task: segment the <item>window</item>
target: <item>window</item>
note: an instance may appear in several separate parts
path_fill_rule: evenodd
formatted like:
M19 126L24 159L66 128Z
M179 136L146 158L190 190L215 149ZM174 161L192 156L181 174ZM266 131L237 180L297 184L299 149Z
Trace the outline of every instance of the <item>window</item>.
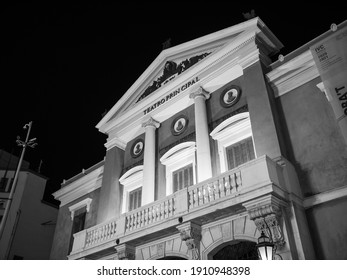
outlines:
M222 172L232 169L257 157L256 155L253 143L252 133L250 120L248 112L235 115L226 120L216 127L210 134L213 139L217 141L218 145L218 152L220 163L220 168Z
M2 177L0 181L0 191L4 192L6 191L6 187L8 182L8 178L4 177Z
M250 137L230 146L226 148L226 153L227 157L228 167L229 170L234 168L255 158L255 157L252 138Z
M84 230L85 225L86 213L86 209L80 209L75 212L75 214L73 220L72 230L70 238L69 248L69 252L73 251L72 250L74 238L74 234L83 230Z
M69 209L71 213L71 218L73 223L72 225L72 229L70 238L69 249L69 253L70 253L73 247L74 238L73 235L78 232L84 230L86 217L86 213L89 212L92 199L90 198L86 198L69 207Z
M189 165L184 167L179 169L179 170L174 171L172 175L173 180L172 183L173 188L173 192L175 192L184 188L190 186L194 184L193 177L193 165L191 164Z
M127 210L131 211L140 207L141 207L142 192L142 188L141 187L134 190L129 193L129 209Z
M160 158L161 163L166 166L166 194L169 195L179 190L192 185L196 184L196 151L195 142L184 142L179 144L172 148L167 152Z
M131 211L138 208L142 206L142 200L143 196L142 192L143 170L143 165L139 165L141 166L136 166L125 173L118 181L124 186L123 194L122 209L122 213L125 213L127 211Z

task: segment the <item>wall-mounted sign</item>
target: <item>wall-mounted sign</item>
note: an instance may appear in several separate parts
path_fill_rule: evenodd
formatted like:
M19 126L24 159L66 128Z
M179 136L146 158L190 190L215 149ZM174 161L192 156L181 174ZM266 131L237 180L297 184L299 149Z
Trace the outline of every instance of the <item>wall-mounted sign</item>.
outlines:
M188 120L185 116L181 115L173 120L171 127L171 131L174 136L176 136L182 134L186 129L188 125Z
M241 96L241 88L235 85L229 87L222 92L220 96L220 102L223 107L230 107L237 103L239 100Z
M135 140L134 145L133 143L130 153L131 151L131 156L134 158L136 158L140 156L143 152L144 147L144 143L142 139L140 139L136 141Z
M200 78L196 77L195 78L189 81L176 89L172 92L161 99L143 111L145 115L157 108L174 97L199 81L199 79Z
M336 31L321 41L310 47L310 49L327 94L330 98L330 103L334 112L337 121L347 142L347 63L347 25L345 27Z

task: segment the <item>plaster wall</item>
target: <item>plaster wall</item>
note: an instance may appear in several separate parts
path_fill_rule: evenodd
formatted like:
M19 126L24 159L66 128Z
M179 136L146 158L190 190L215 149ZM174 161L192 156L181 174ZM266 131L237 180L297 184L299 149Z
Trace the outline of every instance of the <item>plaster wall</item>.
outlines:
M71 218L71 213L69 207L87 198L91 198L92 200L89 212L86 213L85 229L93 226L97 224L98 206L99 202L100 188L70 203L63 206L59 209L56 227L50 257L50 259L61 260L67 259L70 252L68 252L73 222Z
M18 214L18 224L14 231L15 233L10 252L9 259L13 259L14 255L20 256L25 259L36 260L42 260L49 259L50 252L52 244L58 210L57 208L44 203L42 201L43 196L46 184L46 179L28 172L27 184L24 190Z
M309 196L347 185L347 150L340 129L337 124L331 107L325 95L315 86L320 82L319 77L299 87L288 93L277 98L277 103L281 118L282 129L284 134L289 159L294 165L297 172L304 196Z
M347 260L347 242L346 238L347 234L347 226L345 213L347 213L347 198L345 197L339 199L327 202L306 210L306 214L307 216L311 234L315 249L317 259L338 260Z

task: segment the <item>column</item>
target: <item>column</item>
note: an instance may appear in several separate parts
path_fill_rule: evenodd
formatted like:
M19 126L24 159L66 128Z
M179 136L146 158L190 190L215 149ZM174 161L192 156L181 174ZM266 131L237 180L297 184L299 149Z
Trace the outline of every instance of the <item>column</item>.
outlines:
M198 182L203 181L212 177L211 159L210 148L209 136L207 116L205 100L207 100L211 95L201 87L196 91L191 93L189 97L194 99L195 109L195 124L196 134L197 156L197 164Z
M156 121L151 117L141 125L145 128L145 136L144 159L143 179L142 196L142 205L144 205L153 202L155 197L155 170L156 156L155 158L156 152L156 136L155 131L160 125L160 123Z

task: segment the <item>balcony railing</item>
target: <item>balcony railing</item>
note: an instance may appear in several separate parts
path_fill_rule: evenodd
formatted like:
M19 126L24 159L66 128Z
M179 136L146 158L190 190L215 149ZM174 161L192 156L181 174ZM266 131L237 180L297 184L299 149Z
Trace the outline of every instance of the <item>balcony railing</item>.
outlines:
M160 225L165 228L168 221L188 214L195 215L194 218L198 217L200 209L204 209L219 202L223 202L224 207L231 206L233 202L239 204L271 191L274 184L282 193L286 190L285 186L288 179L288 171L276 163L266 156L262 156L239 167L185 189L179 191L171 195L124 214L117 219L111 220L75 234L73 248L70 258L76 258L81 257L81 253L85 250L99 246L111 241L113 242L118 238L123 238L131 239L132 234L138 238L157 230L155 226ZM287 186L288 190L292 186ZM232 199L237 197L237 201Z
M219 176L203 182L188 188L188 210L204 205L208 204L221 198L235 194L240 190L242 186L241 179L241 172L232 170Z
M125 214L125 232L129 232L136 229L140 229L150 225L164 220L175 215L176 205L175 201L177 196L171 194L170 196L142 207L134 210Z

